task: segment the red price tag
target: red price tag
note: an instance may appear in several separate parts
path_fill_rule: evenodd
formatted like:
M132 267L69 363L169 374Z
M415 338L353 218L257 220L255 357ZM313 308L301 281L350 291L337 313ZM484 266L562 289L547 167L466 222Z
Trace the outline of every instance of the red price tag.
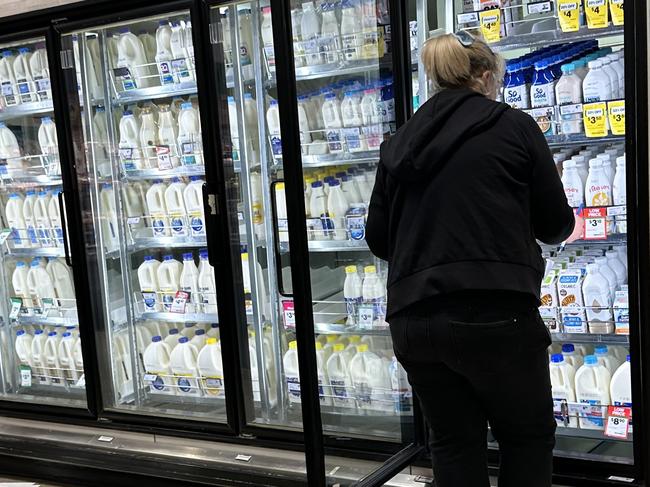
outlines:
M608 416L604 434L609 437L621 439L627 439L630 424L631 408L619 406L608 406Z
M189 300L190 294L187 292L182 291L178 291L176 294L172 303L170 311L173 313L178 313L182 314L185 313L186 304Z
M296 320L295 316L294 303L292 300L286 300L282 301L284 320L285 328L290 329L295 329L296 325Z
M584 240L607 240L607 208L585 208L582 214L584 221L585 228L584 231Z

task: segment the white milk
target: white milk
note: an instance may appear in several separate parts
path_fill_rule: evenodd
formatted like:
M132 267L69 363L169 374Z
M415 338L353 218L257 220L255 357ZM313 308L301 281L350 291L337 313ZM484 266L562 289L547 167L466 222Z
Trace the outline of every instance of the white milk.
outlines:
M160 263L151 256L147 254L144 258L144 262L138 267L138 279L141 292L148 294L143 294L144 310L149 312L160 311L161 307L158 301L158 295L159 289L157 273Z
M300 96L298 99L298 107L297 107L302 153L305 155L309 153L310 147L312 140L310 124L309 118L307 114L308 97L304 96Z
M183 267L181 263L174 259L172 255L166 255L157 270L158 284L160 292L162 296L163 310L167 312L171 311L172 303L177 292L179 290L180 276Z
M585 103L590 103L611 100L612 98L612 87L610 78L602 69L602 64L600 60L594 60L588 62L589 71L583 81L583 99Z
M282 151L281 134L278 102L275 100L271 100L266 116L267 124L271 141L271 146L274 156L282 156ZM233 124L231 120L231 133ZM235 138L236 132L233 135ZM235 124L235 131L236 129L236 122ZM234 99L233 104L234 106Z
M292 340L289 344L289 348L283 358L285 378L287 384L288 394L290 403L299 404L301 401L301 396L300 381L298 361L297 342Z
M238 114L237 105L233 96L228 96L227 99L228 106L229 124L230 135L233 148L233 160L240 160L239 150L240 148L240 141L238 125ZM270 134L273 134L272 129L269 122L269 128ZM279 127L279 120L278 125Z
M348 237L346 227L346 214L349 208L348 202L346 197L342 191L341 186L339 181L335 179L328 184L330 188L327 200L327 209L330 220L333 226L333 240L346 240Z
M59 344L61 339L59 335L56 331L51 331L48 335L42 355L45 371L50 377L51 385L59 385L63 386L65 384L64 375L58 354L59 348Z
M621 286L627 283L627 271L624 264L619 260L618 252L615 250L606 250L606 255L608 266L614 273L616 277L617 281L617 286Z
M243 75L244 79L252 79L252 54L253 41L252 34L251 13L250 9L243 9L238 11L239 29L239 36L240 40L239 53L240 63L242 67Z
M31 190L25 193L25 197L22 209L24 222L25 222L26 233L30 243L30 246L35 247L40 246L34 215L34 208L36 204L37 198L35 191Z
M341 137L341 133L342 123L340 106L336 94L330 93L325 96L325 101L322 107L322 112L323 122L326 129L326 137L328 144L328 150L332 153L339 153L343 152L343 147Z
M39 244L45 247L51 247L55 245L52 232L52 223L50 222L48 209L50 204L51 198L49 191L40 191L34 203L33 212L34 224Z
M27 281L28 272L29 272L25 262L21 261L17 261L16 266L12 275L12 284L14 291L14 296L22 299L22 305L30 315L33 305Z
M267 6L262 8L261 36L263 43L263 47L269 67L273 72L275 69L275 55L273 43L272 18L271 6Z
M9 242L13 244L14 247L19 248L32 247L31 239L27 231L27 225L25 221L23 213L24 199L19 193L11 193L7 201L5 208L5 216L8 224L12 230L12 234Z
M555 87L556 103L560 105L572 105L582 103L583 96L582 89L582 78L576 73L574 63L568 63L561 66L562 74ZM583 129L582 113L576 113L574 114L561 114L561 120L560 129L562 133L567 134L582 133Z
M52 279L57 298L59 299L60 306L64 308L74 308L76 296L71 271L63 260L54 258L49 261L46 270Z
M39 101L38 100L35 84L33 80L30 68L29 61L32 55L30 49L26 47L18 48L19 55L14 59L13 68L18 92L22 103Z
M179 82L192 82L195 78L195 74L191 69L191 64L186 44L186 39L184 33L184 28L179 21L174 21L171 26L170 45L171 51L173 58L172 65L175 78Z
M169 347L170 352L175 347L178 342L179 338L184 335L179 334L179 330L177 328L173 328L171 329L170 329L167 336L165 337L164 341Z
M138 39L141 41L145 51L145 55L148 63L154 63L157 51L156 38L145 30L140 30L137 35Z
M210 338L214 338L218 339L220 338L220 334L219 327L218 323L212 323L209 328L207 332L207 336Z
M131 230L147 227L144 217L145 212L143 202L143 198L141 198L140 192L141 188L138 183L133 183L131 184L124 184L122 187L122 198L124 210L127 218L139 218L138 223L129 223L128 225Z
M582 289L589 329L590 333L613 333L613 317L611 309L612 298L609 285L605 277L600 273L598 264L589 264L587 267L587 275L583 282Z
M322 58L319 49L319 41L321 29L321 23L313 2L304 2L302 5L301 34L303 42L303 48L305 56L305 63L308 65L317 65L322 63Z
M41 100L51 100L52 98L48 60L44 43L38 43L36 48L29 61L31 74L34 81L38 97Z
M196 74L196 70L194 50L191 21L188 18L185 22L184 34L185 42L185 48L187 53L189 66L188 66L191 73L195 76Z
M152 342L145 350L143 357L145 369L148 374L157 376L151 380L151 385L153 392L175 395L176 390L173 378L171 377L172 373L170 362L171 349L167 343L163 342L160 336L156 336L152 338Z
M326 2L321 5L322 18L321 33L319 41L319 48L322 58L322 62L330 64L339 62L340 58L341 41L340 37L339 26L337 18L337 5L333 2L330 3Z
M304 52L304 48L302 40L302 24L303 12L299 5L297 7L291 10L291 17L293 40L293 47L296 67L300 67L304 66L306 62Z
M372 265L364 267L364 277L362 287L363 304L373 307L373 325L383 325L385 314L386 292L383 283L376 272L376 267Z
M373 88L364 90L364 95L361 101L361 110L363 125L364 125L363 132L368 150L378 150L383 140L383 135L382 118L378 109L378 97L377 90Z
M592 159L589 163L589 173L585 187L585 195L586 205L594 207L607 206L611 205L612 199L611 184L605 173L602 161L598 159Z
M200 122L197 109L193 108L192 103L187 102L182 104L178 119L178 145L180 149L182 165L203 165L201 131Z
M187 185L175 176L165 191L165 204L169 220L171 235L175 237L181 236L185 236L189 234L187 223L187 213L184 200L184 191Z
M333 354L328 358L326 369L330 381L331 391L334 406L342 407L355 408L355 400L353 394L353 389L352 382L349 371L349 365L344 358L343 351L346 345L340 344L336 344L333 348Z
M24 330L19 330L16 334L15 347L17 355L21 364L31 367L33 366L32 353L32 343L33 339L32 335L28 333Z
M198 297L198 279L199 273L193 257L193 253L183 253L183 268L180 277L180 290L189 293L190 297L186 305L185 309L187 313L196 313L196 305Z
M64 376L66 380L76 384L80 377L74 363L74 348L76 341L76 339L71 332L64 332L59 343L57 352L60 365Z
M621 156L616 159L616 169L613 184L613 205L626 205L626 165L625 156Z
M357 204L357 205L362 203L362 198L360 194L356 184L350 176L343 174L340 179L342 191L345 195L347 200L350 205Z
M42 300L45 298L54 300L56 298L56 294L52 280L48 272L41 265L39 261L35 260L31 263L30 269L27 275L27 286L29 291L30 297L37 307L42 308L43 304Z
M618 74L610 65L611 61L608 56L604 56L598 59L601 63L601 68L605 74L609 77L611 86L611 99L617 99L621 97L620 94L619 80Z
M607 257L596 257L595 261L599 266L599 271L605 278L609 284L610 288L610 295L613 300L617 286L617 277L613 270L609 266Z
M8 169L23 169L24 163L25 162L21 157L21 150L16 137L10 129L6 127L5 122L0 122L0 159L7 159L6 164Z
M343 56L346 61L353 61L361 58L361 49L362 43L361 34L362 30L361 19L361 15L354 6L351 0L343 0L341 4L341 39L343 52Z
M225 391L223 381L223 368L221 352L221 346L216 338L208 338L204 347L199 353L197 361L197 365L201 381L202 388L206 396L215 397L225 397Z
M163 105L159 111L158 120L158 140L163 149L167 148L170 155L170 162L171 167L178 167L180 163L178 145L178 126L170 109L169 106ZM161 162L165 162L164 158L161 158Z
M184 188L183 196L185 207L189 221L189 225L192 237L198 237L205 236L206 232L205 227L205 217L203 203L203 189L204 181L198 176L190 176L190 183Z
M46 156L58 156L58 144L56 126L51 117L43 117L41 120L41 124L38 131L38 141L42 154ZM57 170L51 171L49 175L60 174L60 166Z
M577 371L575 379L576 387L576 398L578 402L595 406L600 405L606 405L610 404L610 398L609 393L611 374L604 365L599 364L598 359L595 355L589 355L585 357L585 364ZM590 414L583 414L579 420L579 424L581 429L593 429L600 430L604 429L604 408L597 408Z
M315 345L316 351L319 394L319 401L322 406L332 406L332 395L330 387L330 383L326 368L327 361L329 357L326 353L321 342L316 341Z
M600 364L606 367L608 371L612 374L620 367L621 363L616 357L613 353L610 353L608 347L605 345L600 345L595 347L595 351L594 354L597 358L599 363Z
M200 250L200 259L198 283L201 302L204 313L214 314L217 313L217 305L215 281L214 268L208 261L208 254L207 250Z
M148 190L145 197L153 235L159 237L169 236L171 234L170 229L165 198L165 193L166 187L163 182L159 180L155 180Z
M259 163L259 148L258 125L258 121L257 104L251 93L245 93L243 106L244 110L244 121L246 128L246 145L248 153L248 164L253 165Z
M632 403L630 357L628 355L626 360L613 374L610 385L610 393L612 405L619 406L631 407Z
M612 53L607 56L610 62L609 67L613 69L617 76L619 88L618 97L622 99L625 98L625 78L624 67L620 61L618 53Z
M199 374L197 368L198 349L190 343L187 337L181 337L178 344L172 351L170 359L171 368L174 375L174 385L176 386L178 395L190 395L194 396L201 395L198 379Z
M117 213L115 207L114 191L111 185L107 183L103 185L100 194L100 205L102 229L104 243L107 251L113 250L117 248L119 241L117 217Z
M35 331L33 336L31 353L32 361L32 371L36 378L37 382L41 384L49 384L51 380L47 377L50 373L45 370L45 345L47 338L47 336L43 330L40 329Z
M568 343L570 344L562 344L562 354L566 362L573 366L575 370L576 370L584 364L584 358L582 354L575 350L575 345Z
M362 281L358 274L356 265L345 266L346 277L344 283L344 297L346 305L347 315L347 324L352 325L356 324L358 315L358 306L363 302L362 291Z
M330 236L327 230L328 224L327 199L324 190L322 181L316 181L312 184L309 211L312 218L321 220L319 222L315 223L313 228L307 229L311 233L310 238L317 240L327 239Z
M358 352L350 362L350 374L355 392L358 409L382 410L386 410L390 402L391 385L388 370L381 358L374 353L369 351L367 344L360 344L357 348Z
M156 52L155 59L157 66L161 85L173 84L175 80L172 69L172 65L171 63L173 56L171 49L171 28L167 20L161 20L157 29L155 37L156 43Z
M360 128L363 125L362 118L361 108L358 97L352 92L346 92L343 100L341 104L341 117L343 125L346 129L343 132L347 148L349 152L355 152L367 150L366 138L361 135Z
M20 98L17 94L17 87L13 69L14 57L12 51L8 50L2 51L2 56L0 59L0 87L3 101L6 106L10 106L15 105L21 102Z
M140 125L137 119L131 110L125 110L119 123L119 132L120 136L119 147L120 159L125 170L143 169L145 166L143 162L143 154L140 142Z
M158 130L153 113L148 108L144 108L141 113L141 122L139 136L140 147L142 148L144 161L143 162L143 166L147 168L157 167L156 147L159 145L158 134Z
M146 88L152 86L151 70L149 69L146 52L142 41L126 27L120 30L120 35L117 41L117 67L128 68L131 77L130 81L124 80L124 89L127 90L134 88ZM136 84L133 87L132 83Z
M562 182L567 200L568 204L575 209L584 203L584 183L581 179L579 174L578 174L575 161L565 161L563 165Z
M207 337L206 333L204 329L199 328L195 332L194 336L191 338L190 343L196 347L199 352L202 350L206 343Z
M562 404L565 402L570 403L574 403L576 399L574 387L575 371L574 367L565 361L562 354L554 354L551 358L551 362L549 366L551 381L555 416L558 426L578 427L578 419L575 417L569 417L568 410L568 404Z

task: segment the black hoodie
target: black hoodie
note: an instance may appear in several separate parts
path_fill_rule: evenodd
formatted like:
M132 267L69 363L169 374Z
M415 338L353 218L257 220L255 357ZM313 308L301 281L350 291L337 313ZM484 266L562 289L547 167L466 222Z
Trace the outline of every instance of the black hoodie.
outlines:
M574 226L573 211L568 205L558 173L544 136L535 121L527 114L467 89L442 91L425 103L397 133L382 145L377 177L370 204L366 232L367 243L376 256L389 262L388 291L388 317L423 299L460 291L510 291L527 293L538 300L544 265L536 239L549 244L558 244L570 235Z

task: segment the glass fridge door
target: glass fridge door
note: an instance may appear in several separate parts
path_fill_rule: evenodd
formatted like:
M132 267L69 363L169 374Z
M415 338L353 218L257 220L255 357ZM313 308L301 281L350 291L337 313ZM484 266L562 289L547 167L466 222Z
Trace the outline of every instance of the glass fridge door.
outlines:
M44 38L33 38L0 45L0 74L0 228L0 279L3 283L0 326L0 399L5 400L86 408L85 383L75 288L67 243L67 234L61 165L68 163L59 158L56 123L54 119L47 53Z
M639 325L629 322L626 198L625 194L626 156L625 117L624 39L623 2L524 2L505 0L456 0L448 3L453 7L450 27L484 37L495 51L506 59L506 71L500 100L528 113L535 119L546 136L571 205L585 217L584 239L561 247L541 246L547 262L547 273L542 284L540 313L546 322L553 339L549 354L556 418L558 424L556 452L558 457L586 459L614 463L623 471L633 463L633 413L631 391L630 362L639 359L630 355L630 329ZM544 89L534 75L547 64L553 80L550 91ZM421 25L418 17L418 45L429 36L430 25ZM602 160L603 174L600 183L595 181L597 162ZM431 6L430 2L417 0L418 15ZM576 185L566 168L575 166L579 175ZM593 291L595 281L605 291L597 297ZM570 83L578 83L580 88L569 93ZM620 423L625 425L617 432L613 426ZM589 82L600 74L604 76L594 83ZM586 379L598 376L597 382Z
M176 11L107 25L102 24L65 33L62 38L63 50L77 76L68 76L68 93L81 110L75 144L86 156L77 171L81 195L91 282L98 282L96 312L102 317L96 327L105 409L153 416L226 423L226 407L215 274L207 248L203 190L206 168L202 144L190 11Z

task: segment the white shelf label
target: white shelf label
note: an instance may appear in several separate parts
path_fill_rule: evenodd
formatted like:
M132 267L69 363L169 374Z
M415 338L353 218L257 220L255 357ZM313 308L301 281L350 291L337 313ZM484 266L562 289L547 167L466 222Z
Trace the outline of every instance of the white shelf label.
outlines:
M545 1L541 2L531 3L527 5L528 14L548 13L552 11L552 5L550 1Z
M476 12L471 12L469 13L458 14L457 17L457 22L460 26L460 24L465 24L477 22L479 21L478 13Z
M31 387L32 385L32 375L30 366L22 365L20 367L20 385L23 387Z

